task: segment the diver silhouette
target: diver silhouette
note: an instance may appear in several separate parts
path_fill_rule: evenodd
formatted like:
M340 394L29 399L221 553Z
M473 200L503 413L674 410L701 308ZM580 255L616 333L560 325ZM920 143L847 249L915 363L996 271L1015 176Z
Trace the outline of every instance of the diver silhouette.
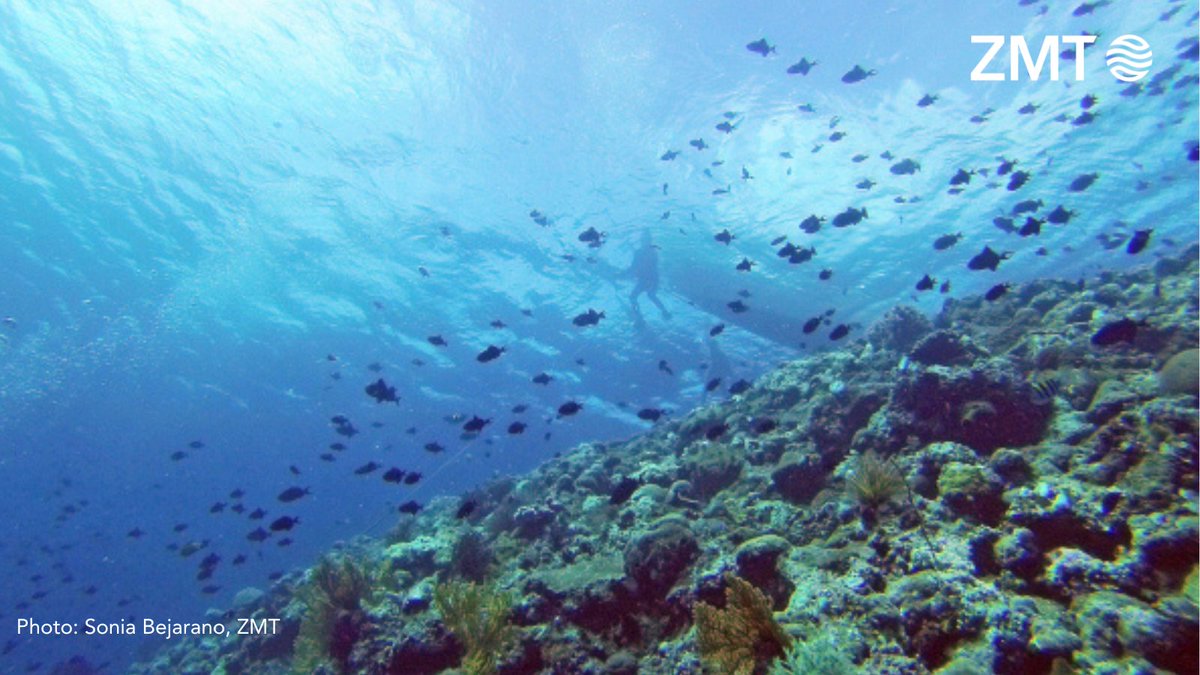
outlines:
M644 293L659 310L664 319L670 319L671 315L657 296L657 292L659 284L659 264L658 247L653 243L649 230L643 230L640 247L634 253L631 264L626 273L635 279L635 284L629 296L631 308L636 324L643 325L644 321L640 308L638 297Z

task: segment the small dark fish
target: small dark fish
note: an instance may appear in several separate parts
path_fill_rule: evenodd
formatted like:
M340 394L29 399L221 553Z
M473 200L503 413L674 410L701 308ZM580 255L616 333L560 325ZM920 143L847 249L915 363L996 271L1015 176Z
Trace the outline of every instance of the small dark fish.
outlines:
M870 190L876 183L868 179L863 179L856 184L856 189L866 190Z
M548 385L553 379L553 377L546 373L542 372L532 378L532 382L536 384L543 385Z
M353 470L355 475L366 475L372 473L382 467L381 465L373 461L371 461Z
M514 421L508 426L507 431L510 435L517 435L522 433L526 430L527 426L525 423L518 421Z
M800 229L809 234L814 234L820 231L822 224L826 219L813 214L804 219L799 225Z
M1041 225L1044 221L1031 217L1027 217L1025 222L1021 228L1017 232L1019 236L1024 237L1040 235L1041 229Z
M809 73L812 68L820 63L817 61L810 61L805 57L796 63L788 67L787 74L798 74L805 76Z
M736 396L743 393L751 388L751 383L744 379L739 379L730 386L728 390L730 395Z
M1068 186L1068 191L1073 192L1081 192L1089 188L1095 181L1099 177L1099 173L1091 173L1089 174L1082 174L1076 177Z
M127 537L135 539L141 538L146 533L139 528L135 527L127 533Z
M705 388L705 392L712 392L720 386L721 382L721 378L713 378L706 383Z
M232 559L231 564L236 566L244 564L247 560L246 554L239 554Z
M968 263L968 269L978 271L985 269L995 271L1002 260L1008 259L1012 254L1008 252L1002 254L998 254L988 246L985 246L980 253L973 257Z
M674 375L673 371L666 360L660 360L657 366L658 370L672 376Z
M1006 188L1009 191L1014 191L1025 185L1031 176L1028 172L1022 171L1016 171L1011 174L1011 176Z
M329 444L329 448L336 451L341 452L346 450L345 444L339 442Z
M1068 210L1061 205L1059 205L1047 215L1047 221L1054 224L1067 224L1075 214L1075 212Z
M705 431L705 438L710 441L716 440L725 434L728 430L728 425L723 423L719 423L709 428Z
M234 500L242 498L245 494L243 490L238 487L229 493L229 498Z
M1144 250L1149 242L1154 229L1146 229L1142 230L1137 230L1129 241L1126 247L1126 252L1131 255L1135 255Z
M410 472L403 478L403 484L408 485L413 485L417 483L421 480L422 476L421 472Z
M433 454L437 454L442 452L446 449L443 446L436 442L428 442L422 447L425 451Z
M1031 398L1033 403L1039 406L1048 404L1053 402L1056 397L1059 396L1061 389L1061 384L1058 379L1051 376L1040 376L1031 378L1030 384L1033 394Z
M723 121L715 125L715 129L724 133L728 134L737 128L737 126L728 121Z
M1011 287L1011 285L1006 283L1002 283L992 286L986 293L984 297L989 302L994 302L1006 294Z
M996 170L996 175L1003 176L1011 173L1017 162L1017 160L1010 160L1000 157L1000 163Z
M822 269L818 275L818 279L824 281L830 280L834 272L830 269Z
M637 416L641 420L653 422L657 422L665 413L662 409L652 408L644 408L638 411Z
M1033 199L1029 200L1024 200L1015 204L1010 213L1014 216L1035 212L1043 206L1043 201L1040 199Z
M1148 325L1145 321L1135 321L1129 317L1108 323L1101 328L1090 338L1093 345L1105 347L1123 343L1132 344L1136 338L1139 327L1144 327Z
M292 475L296 476L301 475L301 471L297 466L293 465L289 465L289 471Z
M702 138L697 138L689 141L689 145L696 148L699 152L709 147Z
M371 362L373 363L368 364L367 369L372 372L377 373L382 371L383 367L380 363L376 362Z
M473 417L462 426L463 430L469 433L476 433L480 431L491 422L491 418L481 418L477 416L471 416Z
M751 271L753 266L755 263L747 258L743 258L736 266L737 271L747 272Z
M845 227L857 224L863 220L868 218L868 214L866 208L858 209L851 207L835 216L832 223L834 227Z
M712 190L711 195L720 195L729 194L731 190L731 187L727 185L725 188L719 188Z
M744 165L741 170L741 177L743 181L751 180L754 178Z
M737 314L743 313L749 310L749 308L745 303L740 300L737 300L727 303L727 307L733 312Z
M811 113L815 113L815 106L810 103L805 103L797 106L800 112Z
M920 164L911 159L904 159L892 165L889 170L894 175L912 175L921 170Z
M937 101L939 97L936 95L926 94L917 102L917 106L923 108L930 106Z
M710 329L709 334L710 337L714 337L721 334L725 328L725 324L720 323Z
M946 234L939 237L934 241L933 246L934 249L939 251L946 250L956 245L963 236L961 232L953 234Z
M219 502L219 501L210 506L210 513L213 514L219 513L224 511L226 506L226 502Z
M470 516L478 507L478 502L472 499L465 499L460 505L455 514L455 518L461 520Z
M205 447L205 443L199 440L195 440L188 443L188 447L194 449L201 449Z
M727 245L736 237L730 233L727 228L713 237L717 241L723 243Z
M383 482L398 484L402 482L407 474L407 472L396 467L392 467L382 475Z
M770 245L775 246L785 241L787 237L786 235L782 235L777 237L771 241Z
M265 516L267 512L261 508L257 508L249 514L248 518L253 520L257 520L261 519Z
M1033 114L1040 107L1030 103L1025 103L1022 107L1018 109L1018 113L1024 115Z
M1085 110L1092 108L1098 101L1098 99L1095 95L1091 94L1086 94L1080 101L1080 107Z
M860 82L878 73L874 70L864 70L860 65L855 65L851 70L847 72L842 76L841 81L848 84Z
M503 329L507 327L507 324L501 320L498 319L491 321L489 325L493 328L498 329Z
M769 45L766 39L763 38L747 44L746 48L749 52L760 54L764 57L776 52L776 47Z
M970 181L975 172L973 171L968 171L960 168L950 180L948 185L956 186L969 184Z
M926 274L918 281L915 287L917 291L927 291L932 289L936 284L936 280Z
M410 500L401 505L398 510L401 513L412 515L417 514L422 509L422 505L418 502L414 500Z
M518 404L511 409L511 412L515 414L520 414L525 412L529 407L525 404Z
M819 328L822 322L822 317L817 317L809 318L805 323L802 328L803 333L810 334Z
M398 404L399 400L394 386L388 386L384 379L380 378L375 382L370 384L365 387L365 393L369 396L375 399L378 403L393 402Z
M594 243L601 242L602 244L605 234L598 231L593 227L589 226L586 230L578 235L578 240L582 242Z
M289 546L293 543L293 539L289 537L284 537L286 538L281 539L277 542L277 546L281 547L285 547Z
M794 248L791 254L788 258L789 264L798 264L810 261L816 253L815 247L809 247L807 248Z
M559 406L557 413L559 418L564 417L573 416L582 410L582 405L574 401L569 401Z
M261 527L259 527L248 534L246 538L250 541L258 543L263 541L270 537L270 533Z
M506 352L506 348L490 345L478 354L476 358L478 362L484 363L492 361L498 358L502 354Z
M529 217L537 224L544 227L549 224L548 218L543 213L536 209L529 211Z
M994 226L1007 233L1014 233L1017 229L1012 218L1004 217L997 217L992 220Z
M590 307L586 312L576 315L573 320L573 324L578 327L596 326L601 319L605 318L605 313L602 311L598 312Z
M1071 120L1072 126L1083 126L1091 123L1097 118L1097 114L1090 111L1085 111Z
M175 452L170 455L170 459L173 461L179 461L187 457L189 455L185 452L181 450Z
M310 489L306 487L304 488L294 486L286 489L279 494L277 498L280 502L287 503L296 501L311 493Z
M430 272L423 266L418 266L418 271L421 276L425 278L430 278Z
M286 531L290 531L294 526L300 523L300 519L289 516L281 516L275 520L269 525L269 529L273 532Z
M336 461L336 457L331 453L322 453L319 457L322 461L331 462Z
M849 326L845 324L840 324L829 334L829 339L832 341L837 341L847 336L850 330Z
M678 157L681 153L678 151L669 150L659 157L663 161L672 161Z

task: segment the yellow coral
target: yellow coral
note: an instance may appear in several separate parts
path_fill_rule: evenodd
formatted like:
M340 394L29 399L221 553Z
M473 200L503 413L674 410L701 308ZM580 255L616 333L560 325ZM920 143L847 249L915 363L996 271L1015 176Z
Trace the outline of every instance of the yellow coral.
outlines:
M339 613L358 611L364 599L368 599L374 591L375 576L364 566L345 554L335 554L322 559L318 565L311 570L308 583L299 590L297 596L305 603L306 609L293 649L292 673L312 673L322 664L330 662L330 638Z
M508 622L513 598L505 593L500 593L478 584L467 582L450 582L436 585L433 595L433 603L445 624L467 650L461 668L469 675L484 675L496 672L498 659L507 652L515 635L515 628Z
M715 672L730 675L751 675L756 667L782 655L792 641L775 620L769 599L753 585L737 576L726 575L726 606L722 610L702 602L695 605L695 620L697 631L697 642L703 663Z

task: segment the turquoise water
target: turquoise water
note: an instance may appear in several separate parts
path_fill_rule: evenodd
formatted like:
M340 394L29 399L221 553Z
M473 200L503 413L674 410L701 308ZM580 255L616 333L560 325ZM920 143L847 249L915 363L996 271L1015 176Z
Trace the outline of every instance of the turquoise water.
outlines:
M307 563L337 540L387 530L400 503L461 491L497 474L523 472L581 442L625 438L651 426L636 411L664 407L674 417L781 362L830 345L829 330L844 322L854 336L899 301L934 313L945 300L1043 276L1077 278L1147 262L1196 240L1197 172L1186 153L1197 137L1196 61L1176 56L1196 34L1196 3L1117 2L1076 18L1073 3L919 3L761 4L515 3L6 3L0 9L0 335L0 505L8 515L0 542L4 666L17 670L80 655L121 665L147 644L137 638L24 638L10 628L18 616L66 622L152 616L192 621L275 572ZM973 83L968 75L984 51L972 34L1072 35L1085 30L1102 36L1087 52L1086 81ZM1123 32L1144 36L1154 49L1154 67L1136 96L1108 73L1101 53ZM643 296L641 323L628 306L632 281L622 275L647 229L660 249L661 298L669 320ZM991 223L1027 198L1074 211L1071 221L1024 239ZM247 542L246 533L284 513L302 518L289 547ZM400 487L353 471L368 461L424 474L419 484ZM965 263L985 245L1014 254L994 272L969 272ZM995 173L1001 155L1033 177L1015 192ZM398 389L398 406L368 399L363 388L380 377ZM780 236L817 254L794 266L774 254ZM866 208L870 217L853 227L833 228L832 217L849 207ZM1155 230L1148 249L1126 255L1123 238L1146 227ZM195 580L199 559L213 551L223 558L211 580ZM311 487L313 495L285 506L275 496L290 485ZM461 424L475 414L493 420L482 434L463 438ZM951 283L949 294L914 290L923 274ZM351 439L335 434L329 418L342 414L361 432ZM959 195L946 191L959 168L979 171ZM577 327L571 319L591 307L606 313L597 326ZM853 85L840 79L856 63L879 74ZM1094 122L1075 125L1085 95L1096 96ZM830 324L807 336L798 327L831 308ZM235 503L271 512L263 523L227 510ZM591 249L577 237L590 226L605 234L605 245ZM915 175L894 175L888 167L906 157L921 163ZM829 219L816 235L797 228L810 213ZM785 73L801 56L820 63L806 76ZM1076 176L1096 172L1100 177L1081 193L1067 189ZM764 36L777 51L764 59L745 47ZM963 232L953 249L933 251L936 236ZM492 363L474 357L489 344L508 350ZM583 404L579 415L555 414L568 400ZM206 544L190 558L166 547ZM529 424L523 435L506 433L515 419ZM736 237L726 246L712 238L725 228ZM545 387L530 382L541 371L555 378Z

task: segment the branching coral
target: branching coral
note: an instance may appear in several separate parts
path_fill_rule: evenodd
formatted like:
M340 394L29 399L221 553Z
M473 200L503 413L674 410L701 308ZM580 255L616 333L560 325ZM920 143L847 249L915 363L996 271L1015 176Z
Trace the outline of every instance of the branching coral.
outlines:
M515 636L515 627L508 621L513 599L506 593L499 593L490 588L470 582L450 582L436 585L433 595L433 603L446 626L465 647L466 653L463 659L462 668L468 675L482 675L496 672L499 659L508 651Z
M765 595L748 582L736 576L726 575L726 606L722 610L702 602L695 604L695 617L698 646L703 663L717 672L733 675L750 675L757 667L783 655L792 641L774 619L770 601Z

